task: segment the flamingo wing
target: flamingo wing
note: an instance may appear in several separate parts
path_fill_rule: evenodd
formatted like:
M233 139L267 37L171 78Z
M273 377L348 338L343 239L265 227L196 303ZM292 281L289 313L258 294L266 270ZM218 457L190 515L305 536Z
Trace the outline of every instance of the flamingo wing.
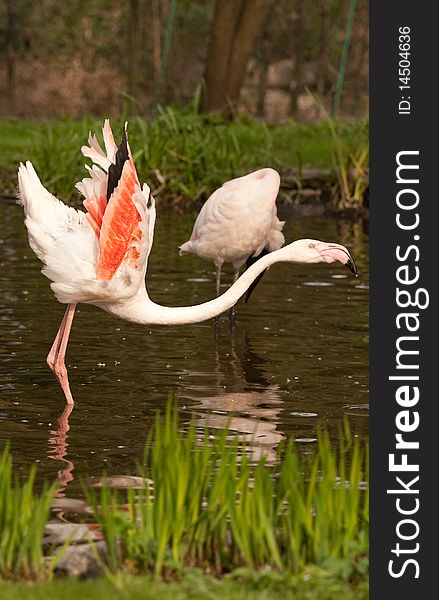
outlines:
M96 259L98 254L98 245L87 221L86 215L83 211L77 210L64 204L44 188L32 164L28 161L25 165L21 163L18 171L19 197L18 202L23 205L30 246L38 257L44 264L43 273L55 283L62 283L80 279L90 279L94 277ZM75 302L74 298L66 302Z
M135 293L144 281L147 265L147 261L152 246L156 213L154 199L150 193L150 188L145 183L141 189L128 141L125 125L120 145L116 146L108 120L106 119L103 130L105 153L101 148L95 136L89 135L89 145L82 148L83 154L99 164L88 168L90 177L84 179L75 186L85 196L84 205L87 210L86 217L97 238L99 246L99 254L96 266L96 278L112 290L119 284L122 289L123 297L127 297L128 289Z
M131 269L133 276L135 271L142 272L142 280L146 271L147 261L152 245L155 220L155 203L149 188L145 183L141 189L128 142L126 128L123 132L121 144L116 148L108 120L104 126L104 139L107 155L102 151L95 137L89 136L90 147L83 147L82 151L84 155L97 161L107 172L95 165L89 170L90 177L77 184L77 189L85 196L84 205L87 210L87 218L99 242L99 257L96 267L96 275L99 280L111 281L120 270Z
M82 233L88 232L88 228L85 213L68 206L51 194L42 184L31 162L27 160L26 164L20 163L18 174L19 194L18 203L23 205L30 246L41 261L46 262L47 256L51 254L59 239L71 231L76 231Z
M140 255L139 243L142 237L140 226L142 218L136 205L135 197L140 204L144 198L147 205L149 201L149 193L143 198L141 190L133 160L130 155L126 134L124 129L122 141L116 153L115 162L110 165L108 172L108 176L106 198L108 202L103 218L99 236L100 248L100 255L97 270L98 279L111 280L123 261L128 261L134 268L138 268L137 261Z
M144 283L148 257L152 246L155 218L155 205L148 186L140 187L125 132L119 149L115 144L109 124L106 120L103 130L106 153L101 149L95 136L89 136L89 146L82 148L83 154L97 163L88 168L89 176L75 186L85 197L84 204L86 212L72 208L59 201L43 187L31 163L20 165L19 176L20 200L24 207L30 245L45 265L42 272L53 281L51 287L59 301L65 303L85 302L95 304L115 301L132 297Z

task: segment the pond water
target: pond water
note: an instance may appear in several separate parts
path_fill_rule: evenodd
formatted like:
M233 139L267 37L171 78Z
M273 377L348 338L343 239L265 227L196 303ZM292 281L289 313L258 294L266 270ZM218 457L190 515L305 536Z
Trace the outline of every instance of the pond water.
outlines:
M183 425L194 415L199 426L209 425L213 431L229 423L232 431L248 437L255 460L263 451L269 460L274 460L276 447L282 440L293 437L304 451L313 452L318 422L327 425L334 436L344 416L348 417L355 434L367 439L368 429L368 245L367 223L320 217L299 217L284 209L286 240L309 237L342 243L351 249L360 273L356 279L341 265L304 265L280 264L272 267L254 293L248 305L238 303L235 329L231 332L227 316L223 316L217 329L212 321L190 326L144 327L120 321L94 307L80 304L74 321L66 358L75 405L70 415L65 409L64 397L45 360L65 309L54 299L40 264L28 246L21 207L0 201L1 324L0 373L0 445L9 440L17 469L26 471L31 463L38 463L40 478L61 479L61 494L80 496L80 478L101 475L103 471L113 476L133 474L135 462L142 456L145 439L157 410L163 411L169 395L176 398ZM215 289L214 265L194 257L178 257L177 246L188 239L196 215L162 211L159 204L154 245L147 278L149 294L155 302L172 305L194 304L213 298ZM224 278L224 290L231 278L230 270Z

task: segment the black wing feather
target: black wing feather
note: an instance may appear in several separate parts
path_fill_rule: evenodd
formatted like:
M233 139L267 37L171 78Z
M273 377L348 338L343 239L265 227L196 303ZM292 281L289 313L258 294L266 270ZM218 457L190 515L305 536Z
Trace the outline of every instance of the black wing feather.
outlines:
M254 290L262 278L265 273L266 273L267 269L266 269L260 273L252 283L246 292L244 302L247 303ZM249 257L246 262L246 270L257 261L261 258L269 253L269 250L265 247L257 257Z
M125 127L122 134L122 139L121 143L118 147L115 158L115 163L110 165L108 172L108 177L107 192L106 197L108 202L114 190L117 186L120 180L122 173L123 167L125 163L129 158L127 139Z

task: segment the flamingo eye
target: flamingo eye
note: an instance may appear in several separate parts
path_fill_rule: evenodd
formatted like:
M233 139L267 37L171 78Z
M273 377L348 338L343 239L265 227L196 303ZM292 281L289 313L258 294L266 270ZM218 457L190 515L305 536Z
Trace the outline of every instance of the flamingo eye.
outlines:
M315 248L315 244L311 243L308 245L308 248L312 249Z

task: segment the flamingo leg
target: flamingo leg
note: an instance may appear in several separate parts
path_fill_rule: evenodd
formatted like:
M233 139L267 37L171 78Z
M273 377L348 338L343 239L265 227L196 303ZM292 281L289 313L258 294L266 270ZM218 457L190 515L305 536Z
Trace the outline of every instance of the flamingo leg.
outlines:
M74 401L70 389L67 371L65 364L65 355L74 315L76 307L76 304L69 304L54 341L51 349L47 357L47 363L57 378L65 395L67 404L73 405Z
M221 276L221 266L217 266L216 281L216 296L218 297L220 294Z
M218 298L220 294L221 276L221 265L217 265L216 280L216 295ZM218 329L220 321L220 317L216 316L214 319L216 335L218 334Z
M46 360L49 367L52 371L54 368L55 362L57 354L59 350L60 342L65 326L67 316L68 309L65 313L52 346Z

